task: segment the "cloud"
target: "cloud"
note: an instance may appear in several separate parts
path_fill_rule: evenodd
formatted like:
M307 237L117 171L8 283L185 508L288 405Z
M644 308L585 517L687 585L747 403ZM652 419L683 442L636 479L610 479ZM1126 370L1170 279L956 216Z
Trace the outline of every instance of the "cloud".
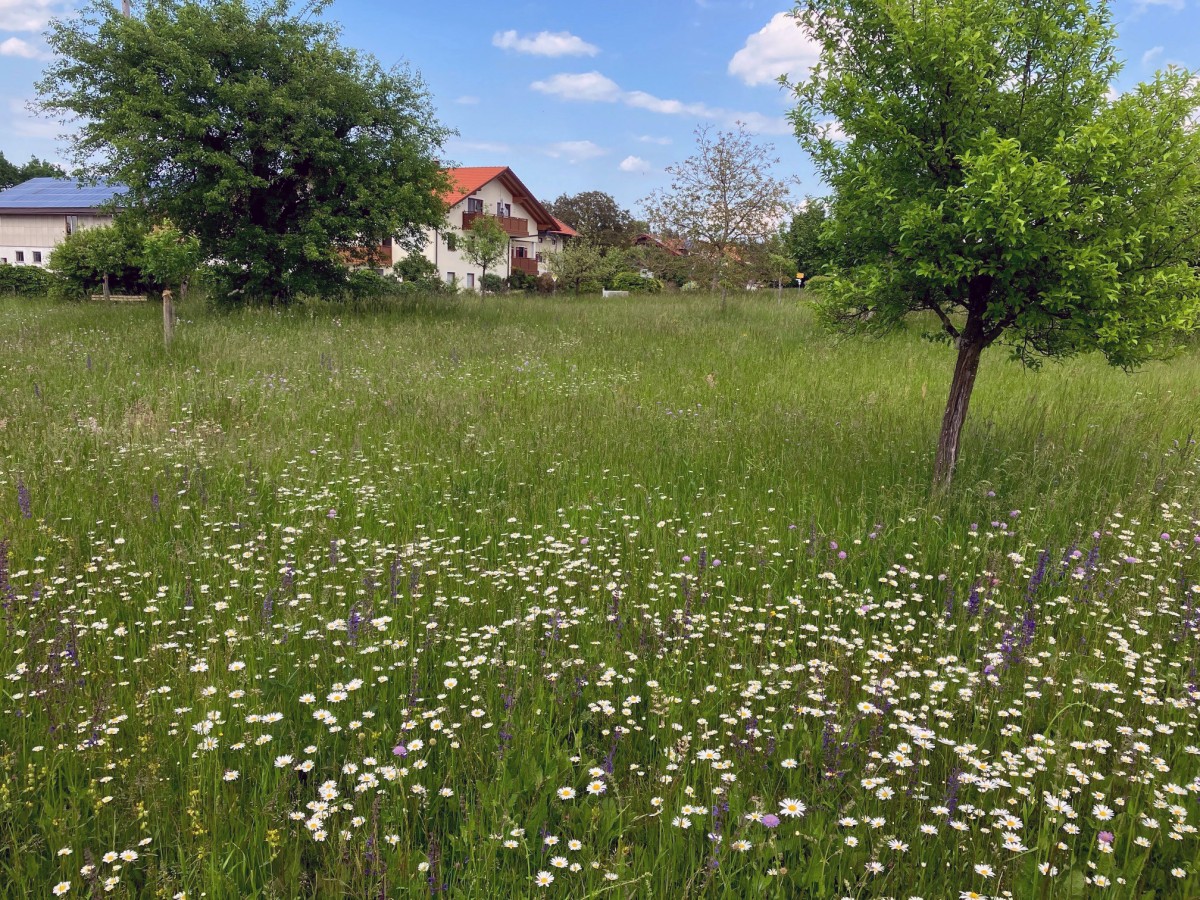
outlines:
M530 86L533 90L569 101L619 103L631 107L668 115L685 115L695 118L719 121L726 124L743 123L751 132L781 134L790 133L791 128L783 117L770 117L754 112L738 113L710 106L701 102L689 102L660 98L643 91L624 91L616 82L596 70L588 73L559 73L545 80L534 81Z
M65 11L66 4L60 0L0 0L0 31L21 32L39 32L43 30L51 17Z
M536 91L566 100L596 102L614 102L621 98L622 92L618 84L597 71L577 74L563 73L557 74L544 81L540 80L532 83L531 88Z
M480 98L472 95L464 95L459 97L454 101L456 104L467 105L475 105L480 102Z
M743 47L733 56L728 65L728 72L751 86L773 82L781 75L800 76L806 74L819 60L819 46L798 24L791 13L781 12L772 17L766 26L748 37Z
M1149 67L1153 65L1157 59L1161 57L1164 51L1164 46L1156 46L1144 53L1141 58L1141 63L1143 67Z
M634 155L630 155L621 161L618 167L620 171L630 173L637 173L644 174L650 171L651 165L648 161Z
M667 137L659 137L647 135L643 135L636 138L637 141L644 143L666 146L672 143L672 139Z
M607 150L588 140L580 141L563 141L551 144L544 152L553 158L564 158L571 163L575 163L592 159L605 154Z
M11 37L0 43L0 56L9 56L30 59L50 59L50 54L17 37Z
M595 57L599 52L599 48L566 31L560 32L542 31L530 36L520 36L515 29L496 33L492 40L493 45L499 48L532 55L549 57L578 56Z

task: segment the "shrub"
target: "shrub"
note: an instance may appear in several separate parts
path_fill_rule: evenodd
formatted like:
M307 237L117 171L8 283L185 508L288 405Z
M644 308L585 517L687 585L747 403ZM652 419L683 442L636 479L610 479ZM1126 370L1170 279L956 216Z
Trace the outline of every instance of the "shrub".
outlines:
M663 288L662 282L654 278L644 277L638 273L632 272L620 272L612 280L612 289L626 291L633 293L645 293L656 294L661 292Z
M514 271L508 277L507 281L510 289L516 291L532 291L537 289L539 277L520 271Z
M144 226L130 219L119 219L112 225L78 230L67 236L56 248L49 261L49 268L58 276L53 283L54 293L64 299L84 299L101 291L107 274L111 293L140 294L160 289L160 285L142 272L141 266L146 232Z
M539 293L546 294L553 294L556 288L556 282L554 277L549 273L543 273L536 278L536 288Z
M0 264L0 294L9 294L23 296L35 296L51 294L57 278L51 273L36 266L16 266L8 264Z
M495 294L507 292L508 285L503 277L492 273L488 273L481 278L481 287L484 293L491 293Z

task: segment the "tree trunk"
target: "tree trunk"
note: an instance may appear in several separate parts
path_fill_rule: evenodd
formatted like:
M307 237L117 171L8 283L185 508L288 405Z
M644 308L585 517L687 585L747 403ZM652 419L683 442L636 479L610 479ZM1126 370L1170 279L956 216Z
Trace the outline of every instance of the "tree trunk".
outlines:
M959 455L962 428L965 421L985 342L975 337L969 340L965 333L959 340L957 359L943 420L934 467L933 483L936 490L944 490L950 486Z
M105 301L109 301L110 297L110 287L109 276L106 272L103 277L103 296Z

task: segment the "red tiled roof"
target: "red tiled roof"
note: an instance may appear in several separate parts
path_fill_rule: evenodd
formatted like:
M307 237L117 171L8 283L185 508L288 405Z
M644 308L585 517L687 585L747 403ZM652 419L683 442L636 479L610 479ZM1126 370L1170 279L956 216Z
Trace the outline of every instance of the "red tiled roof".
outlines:
M576 237L577 233L574 229L555 216L551 216L552 221L556 227L549 230L571 237Z
M536 224L538 231L555 231L555 223L563 228L569 228L553 218L550 214L513 172L509 166L492 167L459 167L445 170L452 189L442 194L442 199L448 207L452 207L494 180L501 179L504 187L512 194L514 201L522 205ZM575 235L574 231L567 230L561 233Z
M446 172L452 188L441 196L447 206L452 206L469 196L506 171L507 167L463 167L447 169Z

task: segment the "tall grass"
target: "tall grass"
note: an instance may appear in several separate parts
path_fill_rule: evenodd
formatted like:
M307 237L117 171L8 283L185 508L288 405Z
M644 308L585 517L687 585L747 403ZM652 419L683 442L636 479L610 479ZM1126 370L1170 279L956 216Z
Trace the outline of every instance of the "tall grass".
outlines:
M1130 376L1083 357L1027 373L998 352L986 357L970 413L955 491L935 498L927 488L952 358L913 330L884 339L841 343L818 329L805 304L749 295L721 313L712 297L463 300L354 311L318 304L288 311L184 309L174 346L162 349L157 310L0 301L0 594L4 601L0 727L0 895L40 897L62 882L68 895L255 897L330 896L959 896L1186 896L1200 892L1193 827L1197 786L1196 446L1200 358L1193 353ZM804 815L780 815L782 800L802 800Z

